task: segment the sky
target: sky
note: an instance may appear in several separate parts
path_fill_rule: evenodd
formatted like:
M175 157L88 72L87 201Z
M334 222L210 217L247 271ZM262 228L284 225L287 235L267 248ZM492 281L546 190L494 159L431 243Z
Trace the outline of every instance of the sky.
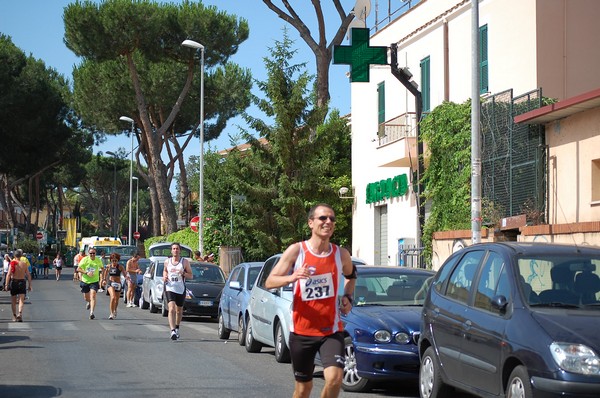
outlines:
M46 66L53 68L71 80L73 67L81 62L63 43L64 27L62 17L64 8L76 0L0 0L0 32L11 37L13 43L25 53L45 62ZM279 18L260 0L202 0L203 4L216 6L220 10L246 19L249 24L250 36L240 47L238 52L230 60L251 71L254 79L261 81L266 80L263 58L269 56L269 47L273 47L276 40L281 40L283 36L282 29L288 26L288 36L295 41L294 46L298 51L294 63L307 63L307 69L312 75L316 73L314 57L307 44L300 38L295 29ZM332 65L330 69L330 84L331 106L340 110L340 114L344 115L350 113L350 84L346 74L350 69L345 65ZM217 150L230 148L229 135L237 136L239 124L246 128L244 121L239 117L231 120L219 138L206 144L205 151L210 147ZM291 4L305 21L313 33L313 38L316 33L314 10L309 0L292 0ZM125 135L110 138L104 143L94 148L94 152L115 152L122 148L128 153L132 142ZM328 43L340 23L339 16L332 7L329 0L324 0L323 5L327 26ZM199 153L200 146L199 142L190 144L185 153L185 158ZM356 0L342 0L342 4L346 10L351 10ZM261 97L262 93L254 86L253 92ZM281 3L275 0L275 4Z

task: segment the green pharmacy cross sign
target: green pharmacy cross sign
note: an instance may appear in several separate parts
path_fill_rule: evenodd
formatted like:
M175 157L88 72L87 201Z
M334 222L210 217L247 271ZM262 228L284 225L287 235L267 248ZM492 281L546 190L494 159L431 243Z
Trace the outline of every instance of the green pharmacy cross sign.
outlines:
M373 47L369 46L369 29L363 28L351 28L351 46L345 46L339 45L334 47L333 64L349 64L351 68L351 82L369 82L369 74L370 64L379 64L384 65L388 64L387 59L387 47Z

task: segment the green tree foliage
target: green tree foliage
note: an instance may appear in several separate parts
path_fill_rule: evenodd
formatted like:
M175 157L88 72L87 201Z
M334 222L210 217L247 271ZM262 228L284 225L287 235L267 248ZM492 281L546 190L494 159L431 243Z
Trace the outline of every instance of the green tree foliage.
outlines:
M457 229L470 229L470 197L471 193L470 186L471 139L470 120L471 105L470 100L462 104L445 102L435 108L421 123L421 137L426 144L429 154L429 164L424 174L425 189L424 197L432 204L429 217L425 224L423 234L424 255L427 260L431 258L431 244L433 232Z
M350 131L346 121L335 111L322 123L324 108L315 106L315 95L310 89L313 78L307 74L304 64L291 64L295 51L291 50L292 43L284 33L284 39L277 42L271 50L271 58L265 59L268 81L257 83L266 98L253 98L258 107L272 119L272 123L246 114L249 125L258 133L259 139L246 134L251 147L230 151L225 157L212 153L207 154L205 166L205 223L204 234L205 252L216 252L220 245L241 246L245 260L259 260L281 251L292 242L307 238L309 234L306 217L309 207L320 202L328 202L337 209L338 220L335 241L345 245L350 245L351 201L340 201L336 193L341 186L350 186ZM231 209L232 195L237 197L233 203L233 215ZM231 234L231 221L233 221L233 234Z
M74 70L74 85L75 105L85 122L97 129L113 134L120 134L125 126L118 120L123 114L135 120L139 133L135 135L140 146L136 154L142 157L148 168L147 173L139 167L137 171L146 180L152 201L153 217L156 221L162 217L169 232L175 231L177 217L169 186L180 156L192 137L188 135L181 144L176 140L198 126L199 89L200 81L196 51L182 46L182 41L188 38L204 44L205 74L205 136L208 141L219 136L228 119L236 115L248 106L251 80L249 71L227 61L249 35L247 22L219 11L214 7L206 7L201 3L187 1L177 4L148 1L108 0L99 4L91 1L75 2L64 9L65 43L74 53L83 58L83 62ZM185 170L180 169L180 184L187 185ZM157 236L160 231L160 223L154 223L153 230ZM163 163L162 154L168 157L168 164Z
M0 157L0 190L3 194L0 203L11 215L14 201L24 210L30 219L30 210L35 203L39 212L40 196L40 189L37 189L37 199L32 198L32 180L36 179L36 187L51 190L59 186L75 186L83 176L81 164L89 160L90 134L79 128L77 120L70 107L71 95L67 81L52 68L47 68L43 62L27 56L14 45L9 37L0 34L0 121L0 136L7 149L5 155ZM24 183L28 179L29 184Z

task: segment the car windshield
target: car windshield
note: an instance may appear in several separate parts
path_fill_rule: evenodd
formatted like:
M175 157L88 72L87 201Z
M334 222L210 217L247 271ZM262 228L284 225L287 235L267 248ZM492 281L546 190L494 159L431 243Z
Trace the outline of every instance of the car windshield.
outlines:
M222 271L219 267L215 266L205 265L196 263L192 263L191 266L193 275L193 279L189 282L198 282L221 283L225 283L225 279L224 275Z
M575 256L571 252L567 255L543 255L523 257L518 258L518 264L520 285L525 301L531 305L547 307L575 307L586 308L592 306L598 308L600 287L600 258L591 257L583 255Z
M171 248L171 244L166 244L150 248L149 253L149 257L172 257ZM182 246L180 252L180 256L187 258L192 258L192 251Z
M108 256L113 253L118 246L93 246L94 249L96 249L97 255L101 255L100 256L104 255Z
M427 280L432 276L428 274L401 274L383 273L379 274L371 273L363 275L360 272L355 286L354 298L357 306L366 305L382 305L386 306L422 304L425 296L426 289L429 284Z
M122 256L128 256L130 257L134 255L138 250L136 246L115 246L112 250L111 252L117 253L121 255Z

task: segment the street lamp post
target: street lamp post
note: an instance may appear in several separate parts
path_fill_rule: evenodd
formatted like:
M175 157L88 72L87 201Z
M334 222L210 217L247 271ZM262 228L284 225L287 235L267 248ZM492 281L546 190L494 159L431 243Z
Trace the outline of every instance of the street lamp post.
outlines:
M135 124L134 120L126 116L121 116L119 120L129 122L131 123L131 149L130 162L129 195L129 207L128 230L128 239L127 244L131 246L132 238L132 191L133 179L132 181L133 173L133 151L134 147L133 146L134 142L133 138L135 131Z
M114 157L114 160L113 164L114 168L113 191L114 196L113 197L114 204L113 207L113 235L116 239L117 235L117 201L116 178L116 162L118 157L114 152L108 151L106 153Z
M133 176L132 179L136 180L136 214L135 231L137 232L139 228L139 181L138 177ZM138 239L136 239L136 247L138 244Z
M204 194L203 190L204 156L204 55L205 47L200 43L190 40L184 40L181 45L196 49L200 55L200 124L199 128L200 144L199 173L199 223L198 227L199 239L199 251L203 254L203 221L204 217L203 212L203 204Z

